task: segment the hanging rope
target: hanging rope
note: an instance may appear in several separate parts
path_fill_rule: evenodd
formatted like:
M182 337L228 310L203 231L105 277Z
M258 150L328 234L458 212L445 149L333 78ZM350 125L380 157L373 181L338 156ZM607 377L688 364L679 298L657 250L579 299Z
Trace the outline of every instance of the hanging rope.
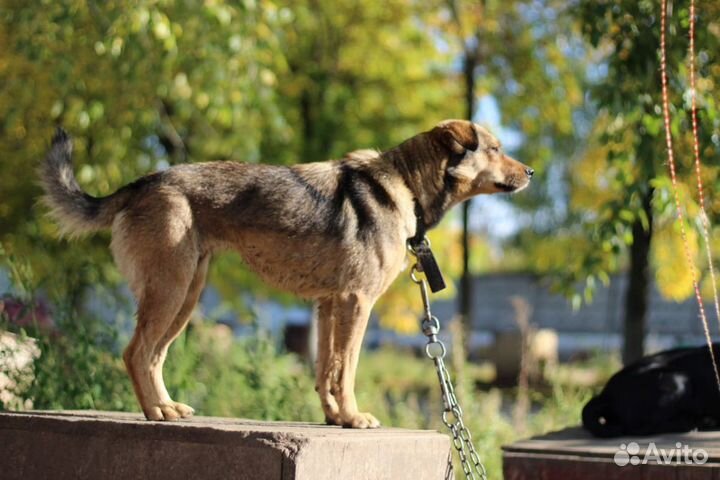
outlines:
M687 264L690 270L694 290L713 367L715 378L720 391L720 376L712 345L712 341L699 286L697 272L691 255L685 227L684 216L682 210L678 191L669 112L666 46L667 0L661 0L661 72L663 115L667 154L672 186L678 221L680 225L681 232ZM712 261L709 250L709 240L707 232L707 218L705 214L700 171L699 152L697 136L697 126L695 116L694 63L694 0L692 0L690 19L691 56L690 60L693 65L691 69L691 84L693 99L693 128L695 156L696 161L695 166L698 184L703 220L703 232L710 261L710 267L712 271ZM717 295L715 293L716 310L720 322L720 308L718 308ZM713 287L715 282L713 273Z
M716 317L720 326L720 302L718 299L718 294L716 278L711 251L709 230L710 230L709 218L706 213L703 184L701 174L701 165L699 149L699 141L697 115L697 104L696 100L697 94L696 86L695 67L695 0L691 0L690 7L689 44L689 61L691 104L691 115L693 139L694 164L698 190L699 202L701 213L701 221L702 231L711 280Z

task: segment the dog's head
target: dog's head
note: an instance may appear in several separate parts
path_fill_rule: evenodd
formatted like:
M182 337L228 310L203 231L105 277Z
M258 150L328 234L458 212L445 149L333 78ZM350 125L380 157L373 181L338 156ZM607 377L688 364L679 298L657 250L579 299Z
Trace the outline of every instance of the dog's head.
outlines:
M504 153L498 140L486 129L469 121L461 120L445 120L430 131L431 138L448 156L446 174L456 183L458 198L461 201L476 195L503 192L517 192L527 187L534 172L531 168L510 157Z

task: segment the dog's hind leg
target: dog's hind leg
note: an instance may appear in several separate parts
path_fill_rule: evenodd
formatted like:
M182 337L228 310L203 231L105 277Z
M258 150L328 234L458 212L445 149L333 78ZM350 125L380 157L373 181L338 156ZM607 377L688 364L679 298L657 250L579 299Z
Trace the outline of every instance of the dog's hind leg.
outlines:
M186 198L169 189L149 194L116 218L113 228L112 250L119 268L128 279L132 290L138 300L137 325L133 336L123 355L137 398L146 417L151 420L173 420L192 413L190 408L177 408L169 396L163 382L161 370L167 346L178 333L168 334L182 329L172 327L183 313L180 325L184 325L191 307L187 307L189 295L194 299L197 295L190 295L192 287L197 287L196 277L201 258L197 235L193 228L192 213Z
M156 285L147 286L139 302L136 330L123 355L125 363L143 412L149 420L172 420L180 417L173 404L162 382L156 373L162 359L157 349L158 345L181 308L191 280L189 273L187 280L178 285L178 279L165 278ZM165 282L165 287L159 286Z
M335 295L333 311L334 332L333 339L333 360L331 360L334 371L331 377L333 381L333 393L339 406L341 425L355 428L376 428L381 424L373 415L359 411L354 393L355 379L358 361L363 338L374 299L359 293Z
M333 366L331 362L333 358L333 318L332 314L333 304L332 298L318 301L317 308L318 344L316 368L316 388L328 424L340 425L341 423L338 404L331 392Z
M194 412L193 408L188 405L174 401L170 397L166 389L163 378L163 367L169 347L185 328L198 301L204 287L210 258L210 254L205 254L200 258L194 275L187 292L183 305L173 321L156 345L151 366L151 377L155 389L160 392L160 396L173 406L175 413L170 409L162 412L166 420L168 416L176 418L180 417L185 418L191 416Z

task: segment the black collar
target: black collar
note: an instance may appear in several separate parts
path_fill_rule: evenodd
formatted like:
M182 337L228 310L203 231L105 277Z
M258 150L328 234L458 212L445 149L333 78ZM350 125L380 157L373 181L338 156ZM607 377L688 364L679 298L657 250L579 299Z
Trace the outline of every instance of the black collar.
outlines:
M431 249L429 242L426 238L426 234L428 229L424 219L424 212L422 207L417 199L414 200L415 205L414 209L416 218L416 234L407 240L420 265L421 269L425 275L432 292L435 293L446 288L446 285L439 267Z
M414 247L419 244L423 242L428 229L428 227L425 222L424 210L417 199L418 198L414 198L414 212L416 219L416 231L414 236L408 239L410 245Z

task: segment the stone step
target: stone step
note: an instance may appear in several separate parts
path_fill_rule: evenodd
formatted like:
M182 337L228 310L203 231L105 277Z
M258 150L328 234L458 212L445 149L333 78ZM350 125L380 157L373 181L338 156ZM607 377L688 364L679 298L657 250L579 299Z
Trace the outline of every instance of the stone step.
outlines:
M720 431L709 431L665 434L650 436L631 436L612 438L596 438L581 427L573 427L520 441L503 447L503 472L505 480L561 479L566 480L678 480L691 479L720 480Z
M200 417L174 422L148 422L140 414L93 411L0 412L0 478L4 480L57 479L207 479L282 480L390 479L435 480L451 478L449 437L433 431L382 428L374 430L354 430L315 424L288 422L268 422L226 418Z

